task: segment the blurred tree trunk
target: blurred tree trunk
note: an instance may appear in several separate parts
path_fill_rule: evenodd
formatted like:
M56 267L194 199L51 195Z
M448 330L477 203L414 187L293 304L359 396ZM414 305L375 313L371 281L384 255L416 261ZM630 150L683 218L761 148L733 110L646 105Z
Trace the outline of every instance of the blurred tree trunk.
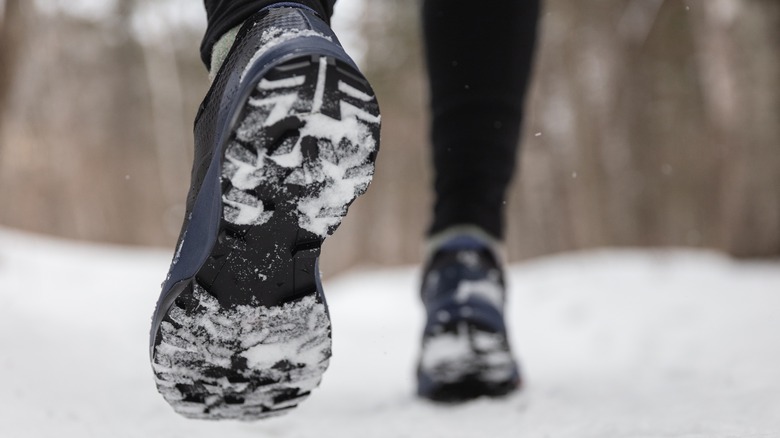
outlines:
M22 44L25 27L23 17L23 3L28 3L21 0L5 0L3 5L2 22L0 22L0 140L2 136L5 112L9 105L9 98L16 68L20 45ZM2 141L0 141L0 153L2 153Z
M0 204L13 207L0 209L0 223L32 231L49 233L66 237L123 243L172 245L180 228L191 160L192 130L191 120L208 83L195 47L197 37L192 29L172 29L163 46L141 44L131 25L141 0L116 1L114 11L98 20L67 14L67 9L36 13L36 32L31 32L23 57L19 57L19 80L13 84L12 109L7 115L8 128L3 137L6 148L0 161ZM188 89L185 97L180 90Z
M522 170L510 203L508 246L513 257L520 258L593 246L690 246L722 249L736 256L780 256L780 107L780 38L780 2L773 0L703 0L683 2L672 0L607 0L592 2L547 1L536 79L523 143Z
M684 246L721 249L743 258L780 256L780 1L774 0L608 0L591 1L545 0L535 79L528 99L519 173L508 201L506 245L513 260L601 246ZM196 50L199 30L167 29L166 41L138 39L130 27L140 9L163 4L156 0L120 0L110 22L40 13L35 31L25 34L24 56L13 56L24 29L14 17L33 1L5 0L5 18L0 33L0 111L6 110L0 176L0 204L0 224L71 237L127 243L172 245L180 225L191 160L192 119L208 84ZM418 261L431 209L431 183L426 86L420 47L419 0L366 0L359 22L368 45L363 66L378 95L383 113L382 148L372 189L354 204L340 231L329 241L323 270L335 272L360 262L403 263ZM23 81L9 82L14 65Z
M738 256L780 256L780 156L778 152L780 79L779 3L775 0L695 0L683 3L675 0L607 0L578 2L546 0L535 81L528 105L520 162L522 167L509 200L507 245L512 258L519 259L568 250L607 246L688 246L721 249ZM366 65L383 109L383 145L374 186L355 209L368 218L359 221L356 242L366 247L356 252L380 263L417 260L430 209L430 192L425 85L420 79L417 9L411 3L386 4L371 0L363 20L369 46Z
M702 1L700 5L704 12L695 23L702 88L706 104L704 113L709 121L712 144L721 151L724 165L721 189L721 213L725 223L721 236L723 248L736 255L751 257L780 256L780 151L780 2L773 0L722 0Z

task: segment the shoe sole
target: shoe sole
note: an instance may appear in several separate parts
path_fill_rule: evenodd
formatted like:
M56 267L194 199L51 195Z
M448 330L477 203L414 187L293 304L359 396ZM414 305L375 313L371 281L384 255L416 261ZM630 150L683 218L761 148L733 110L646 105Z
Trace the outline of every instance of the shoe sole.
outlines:
M464 321L452 325L444 332L424 340L421 357L417 372L418 386L418 395L435 402L448 403L461 403L481 397L502 397L521 389L522 381L517 364L511 353L505 333L493 333L485 332Z
M163 303L164 315L153 331L152 363L158 389L178 413L191 418L254 420L282 413L304 400L319 383L331 356L331 326L317 267L321 244L340 224L350 204L367 189L374 171L374 164L379 145L379 108L373 92L361 74L348 64L327 54L299 55L283 60L263 74L235 118L230 138L221 151L221 215L215 243L208 258L194 277L181 282Z

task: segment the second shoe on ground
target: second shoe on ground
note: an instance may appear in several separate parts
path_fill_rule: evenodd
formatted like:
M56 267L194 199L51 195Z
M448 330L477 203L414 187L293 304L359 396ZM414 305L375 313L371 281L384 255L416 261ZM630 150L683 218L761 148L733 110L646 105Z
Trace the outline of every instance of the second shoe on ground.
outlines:
M446 402L460 402L483 396L502 396L519 389L521 382L519 369L511 353L504 316L505 287L502 269L496 252L482 240L468 235L460 235L443 242L432 255L426 267L422 287L422 298L427 315L418 370L418 394L433 401Z

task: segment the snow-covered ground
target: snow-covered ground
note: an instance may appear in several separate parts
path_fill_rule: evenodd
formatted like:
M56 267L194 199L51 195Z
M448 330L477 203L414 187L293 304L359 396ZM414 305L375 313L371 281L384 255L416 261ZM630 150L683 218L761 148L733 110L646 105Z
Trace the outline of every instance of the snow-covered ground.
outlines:
M441 407L413 398L413 369L422 314L416 302L417 269L358 270L325 283L334 322L334 359L322 385L307 402L288 416L256 423L186 421L172 412L155 390L147 355L147 338L150 316L171 255L167 252L79 244L0 230L0 437L115 437L341 437L492 437L600 437L780 437L780 263L741 263L707 252L604 251L561 256L513 266L510 273L511 291L509 311L514 343L523 362L528 385L521 395L498 401L482 400L464 405Z

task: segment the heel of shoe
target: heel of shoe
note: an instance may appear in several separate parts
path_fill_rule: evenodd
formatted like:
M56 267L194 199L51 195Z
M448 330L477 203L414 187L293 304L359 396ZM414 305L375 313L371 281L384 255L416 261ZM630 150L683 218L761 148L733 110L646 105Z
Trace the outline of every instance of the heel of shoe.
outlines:
M303 401L319 383L328 365L331 352L331 329L326 307L315 293L278 307L240 306L230 309L224 307L202 287L196 283L177 298L168 311L160 327L160 342L154 349L152 364L158 390L177 412L189 418L255 420L279 414Z

